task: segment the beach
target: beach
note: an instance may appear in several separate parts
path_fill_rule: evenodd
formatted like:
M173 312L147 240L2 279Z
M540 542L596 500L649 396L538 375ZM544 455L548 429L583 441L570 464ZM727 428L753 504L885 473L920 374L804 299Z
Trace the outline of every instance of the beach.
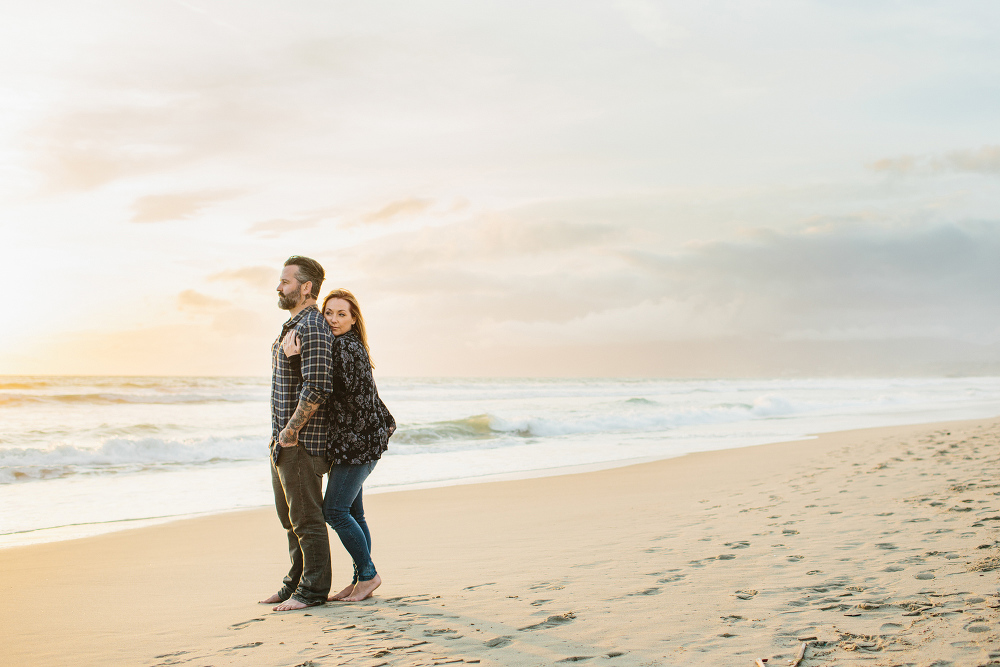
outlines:
M656 665L787 664L806 643L804 665L982 665L1000 663L1000 418L834 432L811 440L696 453L668 460L579 474L377 494L365 503L374 538L373 556L385 583L371 600L355 604L333 603L299 612L277 613L255 602L275 592L287 567L283 533L272 509L244 510L73 540L0 550L1 614L5 665L430 665L434 664L537 665L585 661L591 664ZM334 589L350 578L350 562L333 535Z

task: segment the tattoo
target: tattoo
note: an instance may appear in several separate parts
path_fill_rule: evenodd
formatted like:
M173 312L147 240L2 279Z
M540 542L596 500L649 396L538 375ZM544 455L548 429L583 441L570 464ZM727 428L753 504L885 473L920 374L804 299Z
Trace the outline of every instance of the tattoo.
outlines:
M296 408L285 428L295 432L296 434L302 429L306 422L310 419L320 406L320 403L313 403L300 399Z

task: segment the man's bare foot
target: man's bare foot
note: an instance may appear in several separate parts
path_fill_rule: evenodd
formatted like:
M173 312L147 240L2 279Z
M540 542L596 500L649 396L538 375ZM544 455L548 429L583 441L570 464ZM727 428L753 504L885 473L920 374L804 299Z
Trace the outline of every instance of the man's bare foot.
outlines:
M328 598L328 601L339 601L343 600L349 596L352 592L356 584L352 583L339 592L334 595L330 595Z
M260 604L273 604L283 602L283 599L277 593L264 600L259 601Z
M359 581L355 586L350 596L343 598L343 601L349 601L353 602L365 600L372 596L373 592L381 585L381 577L377 573L373 579L365 581Z
M314 605L306 604L292 598L291 598L286 601L278 605L273 608L274 611L283 611L303 609Z

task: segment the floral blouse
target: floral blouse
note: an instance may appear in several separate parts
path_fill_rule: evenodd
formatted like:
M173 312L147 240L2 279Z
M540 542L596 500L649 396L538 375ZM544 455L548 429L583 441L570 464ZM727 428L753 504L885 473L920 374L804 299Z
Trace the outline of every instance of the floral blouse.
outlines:
M370 360L363 344L352 330L335 338L332 347L332 368L333 390L326 404L328 415L327 455L333 464L361 464L377 460L387 448L388 439L396 429L396 422L378 395L372 372Z

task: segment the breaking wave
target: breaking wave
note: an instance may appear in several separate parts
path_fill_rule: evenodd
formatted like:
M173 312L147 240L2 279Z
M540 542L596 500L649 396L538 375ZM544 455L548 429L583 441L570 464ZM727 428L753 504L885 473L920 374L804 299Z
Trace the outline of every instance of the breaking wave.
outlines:
M181 441L152 438L129 439L125 438L113 438L96 447L90 448L64 444L49 448L12 448L0 449L0 484L64 477L81 474L104 474L251 460L266 460L267 440L262 437L244 437L228 438L210 437L202 439Z

